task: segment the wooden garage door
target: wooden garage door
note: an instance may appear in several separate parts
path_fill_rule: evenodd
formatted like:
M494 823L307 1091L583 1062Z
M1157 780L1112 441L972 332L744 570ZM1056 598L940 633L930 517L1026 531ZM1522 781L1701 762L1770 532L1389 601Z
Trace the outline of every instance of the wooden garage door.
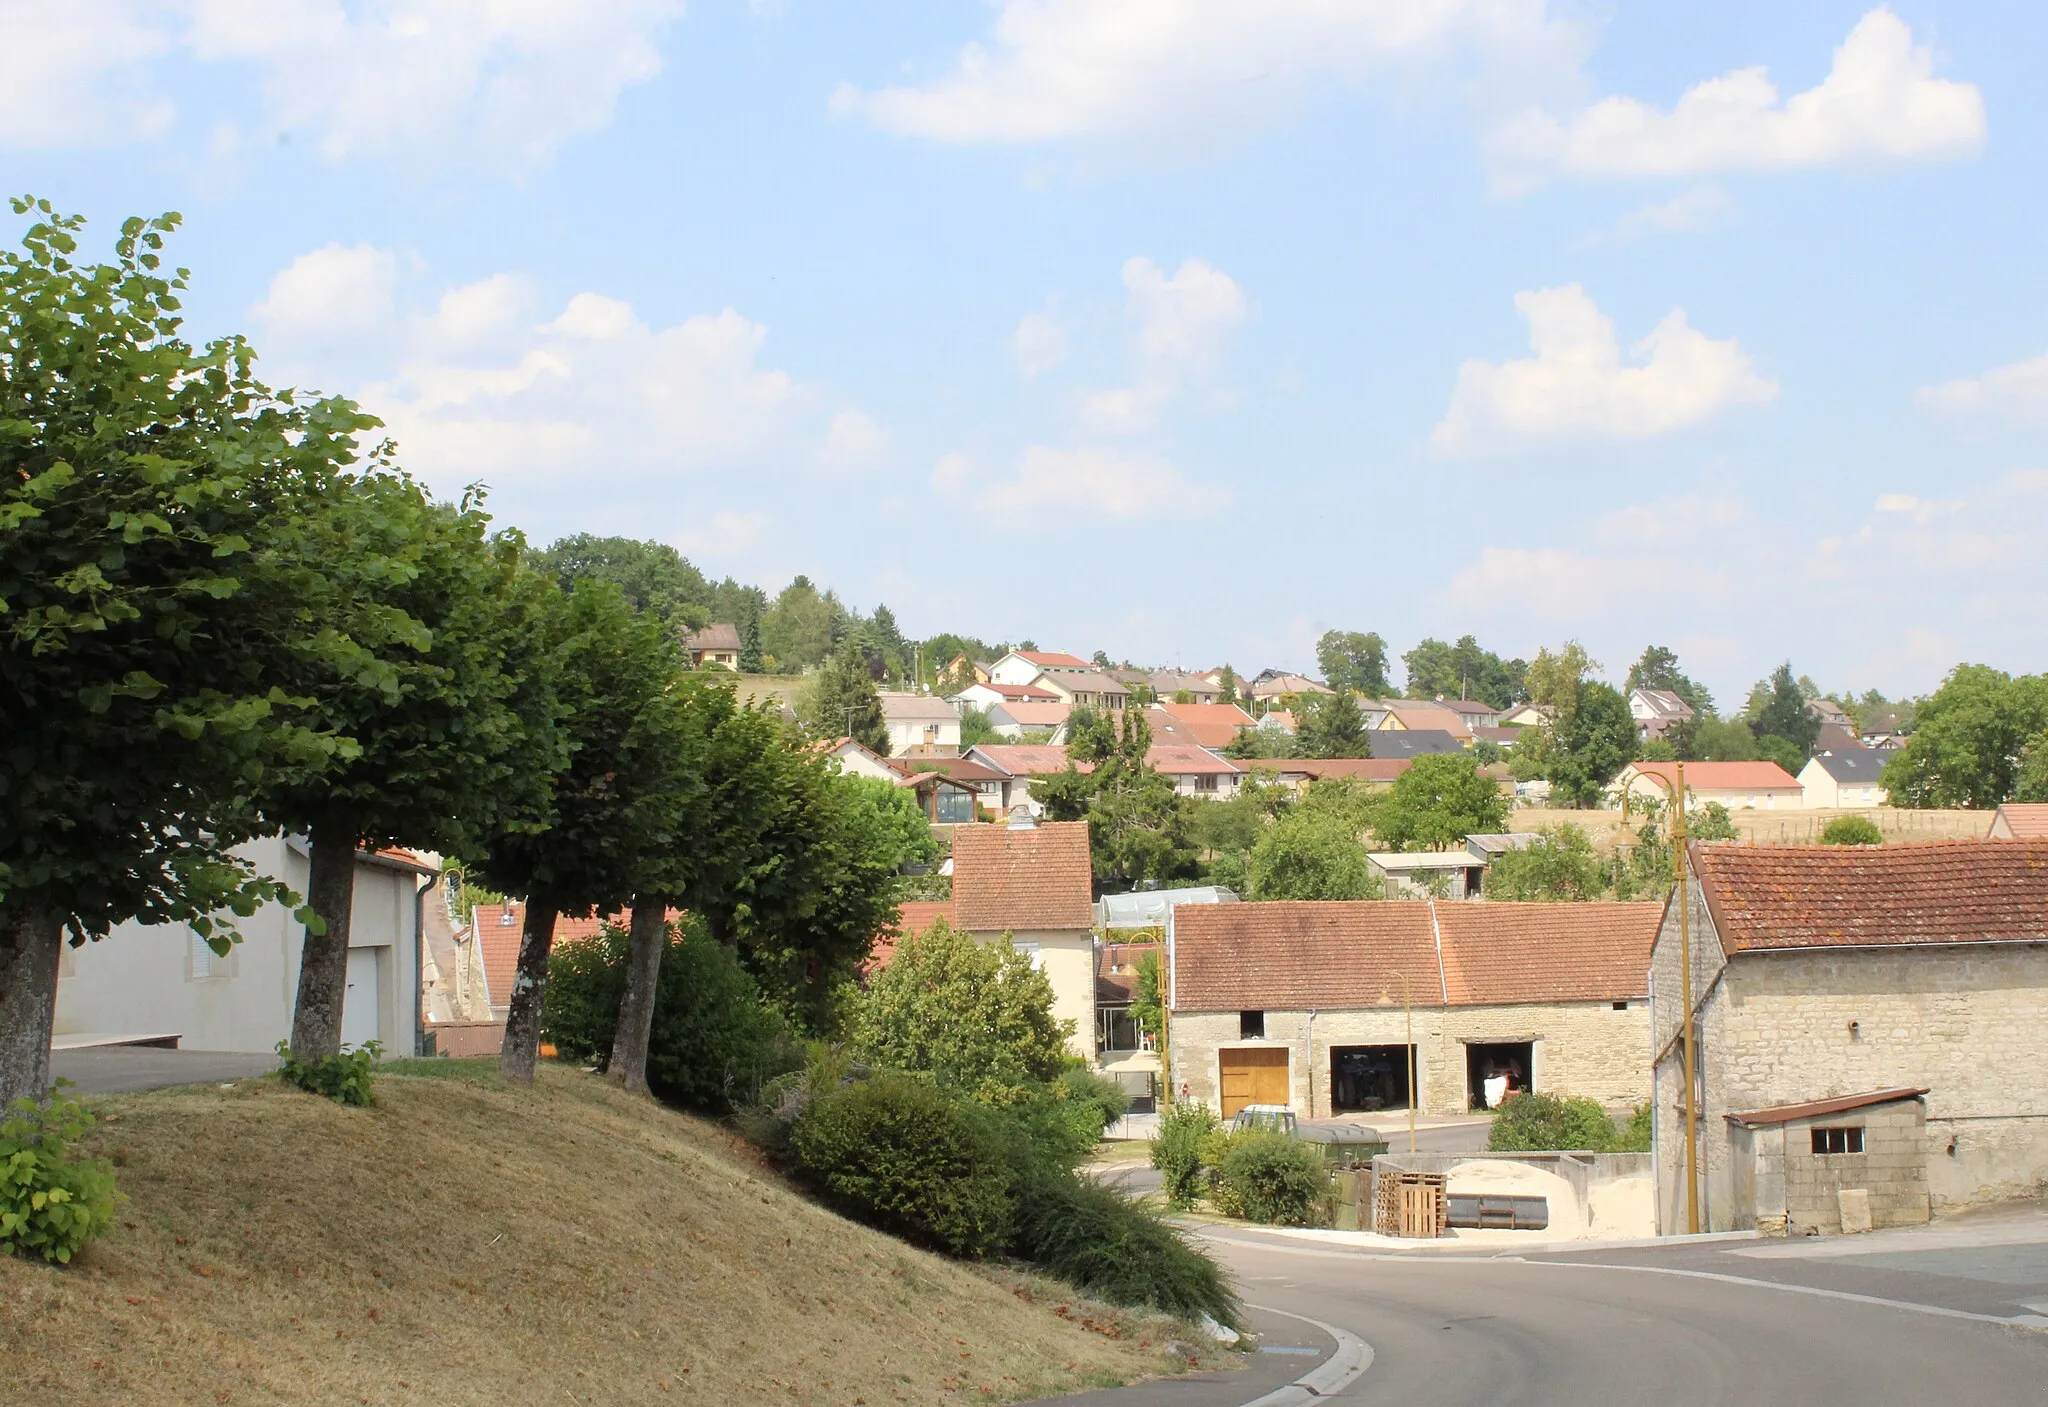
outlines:
M1228 1048L1220 1052L1221 1072L1222 1114L1226 1121L1248 1104L1288 1105L1288 1052L1285 1048Z

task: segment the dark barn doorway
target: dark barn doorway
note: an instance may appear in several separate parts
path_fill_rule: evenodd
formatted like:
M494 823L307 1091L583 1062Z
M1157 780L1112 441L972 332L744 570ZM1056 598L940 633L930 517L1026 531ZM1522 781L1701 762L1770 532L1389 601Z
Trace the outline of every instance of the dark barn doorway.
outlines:
M1409 1075L1409 1047L1405 1045L1339 1046L1331 1049L1331 1109L1333 1113L1362 1112L1408 1108L1410 1100Z
M1502 1097L1509 1094L1529 1092L1533 1089L1533 1043L1526 1042L1475 1043L1467 1045L1468 1087L1468 1107L1475 1111L1496 1108ZM1491 1088L1494 1097L1489 1097L1489 1079L1495 1082Z

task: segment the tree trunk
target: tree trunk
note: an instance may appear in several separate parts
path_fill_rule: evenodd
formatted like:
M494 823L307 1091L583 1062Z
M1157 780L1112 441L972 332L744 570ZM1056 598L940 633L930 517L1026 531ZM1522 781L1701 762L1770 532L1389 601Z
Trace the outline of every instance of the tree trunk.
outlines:
M63 939L62 919L56 914L35 909L15 908L0 910L0 1117L18 1097L41 1099L50 1086L50 1048L53 1031L58 969Z
M312 825L309 835L311 853L307 903L325 923L324 933L305 932L290 1043L294 1056L304 1062L338 1055L340 1051L356 852L360 837L353 828L331 818Z
M501 1074L511 1083L532 1085L535 1075L548 963L558 908L551 899L529 896L500 1057Z
M607 1068L607 1078L631 1092L644 1093L648 1089L646 1070L660 969L669 934L665 900L643 894L637 898L632 911L626 979L617 1021L614 1044Z

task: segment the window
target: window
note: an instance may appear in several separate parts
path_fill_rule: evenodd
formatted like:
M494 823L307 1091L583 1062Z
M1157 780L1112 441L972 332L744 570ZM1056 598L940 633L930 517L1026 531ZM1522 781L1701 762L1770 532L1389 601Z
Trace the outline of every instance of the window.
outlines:
M224 979L232 976L231 966L232 958L217 955L202 936L188 930L189 944L189 981L200 981Z
M1626 1000L1617 1000L1612 1002L1612 1009L1616 1011L1625 1011L1629 1009L1630 1003Z
M1240 1011L1240 1039L1262 1039L1266 1036L1264 1011Z
M1016 950L1026 956L1034 968L1042 972L1045 968L1039 943L1013 943Z
M1104 1052L1132 1052L1149 1048L1142 1031L1128 1007L1103 1007L1098 1012L1098 1050Z
M1860 1154L1864 1152L1864 1128L1859 1127L1815 1127L1811 1128L1812 1152L1816 1155Z
M973 822L975 805L971 794L950 789L939 791L936 800L936 821L940 824L965 824Z

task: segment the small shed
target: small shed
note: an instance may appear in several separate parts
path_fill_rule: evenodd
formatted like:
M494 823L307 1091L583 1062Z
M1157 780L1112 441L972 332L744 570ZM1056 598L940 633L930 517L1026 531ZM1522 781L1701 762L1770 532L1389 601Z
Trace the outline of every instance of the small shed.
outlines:
M1765 1235L1834 1234L1929 1222L1930 1212L1925 1126L1927 1089L1903 1087L1728 1114L1737 1217Z

